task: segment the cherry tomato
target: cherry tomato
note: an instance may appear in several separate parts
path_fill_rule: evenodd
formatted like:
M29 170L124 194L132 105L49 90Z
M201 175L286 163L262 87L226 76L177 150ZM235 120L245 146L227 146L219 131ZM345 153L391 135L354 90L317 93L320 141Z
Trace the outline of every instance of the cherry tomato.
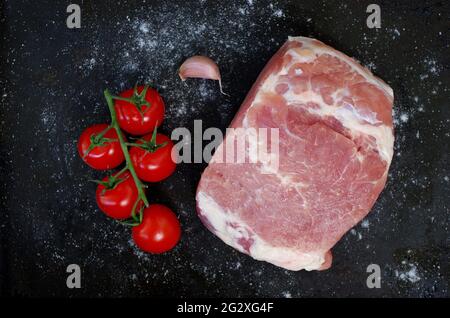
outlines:
M132 228L132 237L136 245L142 250L146 252L158 254L171 250L179 241L181 234L180 224L174 212L164 205L158 204L153 204L143 210L142 223Z
M145 86L137 86L136 88L127 90L118 95L120 99L115 99L115 108L119 125L123 130L133 135L143 135L151 132L156 125L161 125L163 121L164 117L165 108L163 100L156 90Z
M135 143L140 146L132 146L129 152L132 163L139 178L147 182L158 182L170 176L175 170L176 164L172 159L171 154L173 146L173 143L170 138L162 134L156 134L156 128L154 134L150 134L143 137Z
M112 176L106 177L101 181L97 187L96 194L96 201L101 211L102 211L108 216L115 219L125 219L131 217L132 210L138 198L138 191L133 179L129 171L124 172L119 174L117 173ZM143 204L141 200L136 206L135 210L137 215Z
M106 124L98 124L90 127L83 131L78 142L78 151L81 158L92 168L100 170L111 169L117 167L125 160L124 155L119 142L117 133L115 129L110 127Z

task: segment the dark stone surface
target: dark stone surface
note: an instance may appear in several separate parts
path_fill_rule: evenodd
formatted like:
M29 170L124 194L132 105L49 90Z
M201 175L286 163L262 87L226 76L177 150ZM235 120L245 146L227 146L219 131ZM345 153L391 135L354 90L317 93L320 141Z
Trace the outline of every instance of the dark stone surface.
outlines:
M65 25L67 1L3 1L1 39L1 139L0 143L1 213L0 286L2 295L43 296L250 296L300 297L313 296L357 296L430 297L449 296L450 279L449 188L449 51L448 22L450 7L446 1L379 1L382 11L382 28L375 30L366 28L366 8L370 1L231 1L111 1L79 1L82 9L82 29L68 30ZM158 88L167 103L166 133L179 126L193 127L193 119L202 119L205 127L226 128L264 64L286 39L289 34L315 37L356 58L391 85L395 93L396 144L388 184L369 216L334 247L334 266L326 272L291 272L254 260L228 247L203 227L195 213L194 192L204 164L182 164L171 178L150 188L150 201L167 203L179 215L183 228L182 242L172 252L157 256L141 254L131 243L129 230L108 219L97 210L94 197L95 186L87 180L104 175L83 165L76 152L76 140L85 127L108 120L108 111L102 95L104 87L116 92L145 80ZM224 87L231 97L220 95L215 82L191 79L185 86L177 77L177 69L184 58L194 54L206 54L217 60L222 70ZM82 271L82 289L66 289L66 266L72 263L80 264ZM379 264L382 270L382 289L368 289L366 267L372 263Z

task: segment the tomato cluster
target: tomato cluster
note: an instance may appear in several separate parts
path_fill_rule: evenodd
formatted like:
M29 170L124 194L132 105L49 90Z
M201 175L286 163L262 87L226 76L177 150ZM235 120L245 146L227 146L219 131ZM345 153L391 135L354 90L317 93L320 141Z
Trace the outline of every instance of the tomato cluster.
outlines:
M142 182L158 182L170 176L176 170L176 164L172 158L173 142L167 136L157 132L157 127L161 125L164 118L165 108L163 100L156 90L146 86L138 86L123 92L118 96L113 96L114 105L111 111L113 120L118 126L103 124L94 125L86 129L81 135L78 142L78 151L80 156L86 164L95 169L104 170L116 168L125 162L125 167L121 170L112 174L97 182L96 199L99 209L112 218L133 226L132 235L135 244L144 251L152 253L162 253L171 249L178 243L181 233L179 221L173 211L161 204L148 204L144 186ZM127 138L125 132L134 137ZM134 143L128 140L137 139Z

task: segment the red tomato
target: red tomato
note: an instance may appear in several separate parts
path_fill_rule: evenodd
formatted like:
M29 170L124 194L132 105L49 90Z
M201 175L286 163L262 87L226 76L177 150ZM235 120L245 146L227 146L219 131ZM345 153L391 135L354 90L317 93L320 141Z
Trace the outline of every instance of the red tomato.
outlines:
M120 174L117 173L110 177L105 177L98 186L96 192L96 200L99 207L107 216L116 219L125 219L131 217L133 207L138 199L138 191L131 174L128 170ZM135 209L137 215L144 202L140 201Z
M119 95L119 99L115 99L115 108L119 125L123 130L133 135L143 135L149 133L154 129L156 125L161 125L163 121L164 117L165 108L163 100L156 90L148 87L144 97L144 91L145 86L138 86L137 88L126 90ZM123 98L128 99L128 101L122 100Z
M169 137L162 134L149 134L138 140L136 144L142 146L143 148L136 146L132 146L129 152L132 163L139 178L147 182L158 182L168 177L175 171L176 163L172 160L171 155L173 144Z
M158 254L171 250L179 241L181 234L180 224L175 214L170 209L163 205L159 204L153 204L143 210L143 216L142 223L132 228L132 237L136 245L142 250L146 252Z
M98 124L90 127L83 131L78 142L78 151L81 158L91 167L100 170L111 169L120 165L125 160L124 155L119 142L117 133L115 129L110 127L106 124Z

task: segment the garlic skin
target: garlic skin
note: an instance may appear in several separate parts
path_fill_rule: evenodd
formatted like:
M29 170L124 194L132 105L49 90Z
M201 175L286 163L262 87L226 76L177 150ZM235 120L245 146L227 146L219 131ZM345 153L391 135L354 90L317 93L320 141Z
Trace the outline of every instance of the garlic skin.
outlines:
M221 81L221 77L218 65L210 58L205 56L198 56L193 56L185 60L179 69L179 76L182 81L184 81L188 78L199 78L215 80L219 81L220 92L225 95L229 95L223 92Z

